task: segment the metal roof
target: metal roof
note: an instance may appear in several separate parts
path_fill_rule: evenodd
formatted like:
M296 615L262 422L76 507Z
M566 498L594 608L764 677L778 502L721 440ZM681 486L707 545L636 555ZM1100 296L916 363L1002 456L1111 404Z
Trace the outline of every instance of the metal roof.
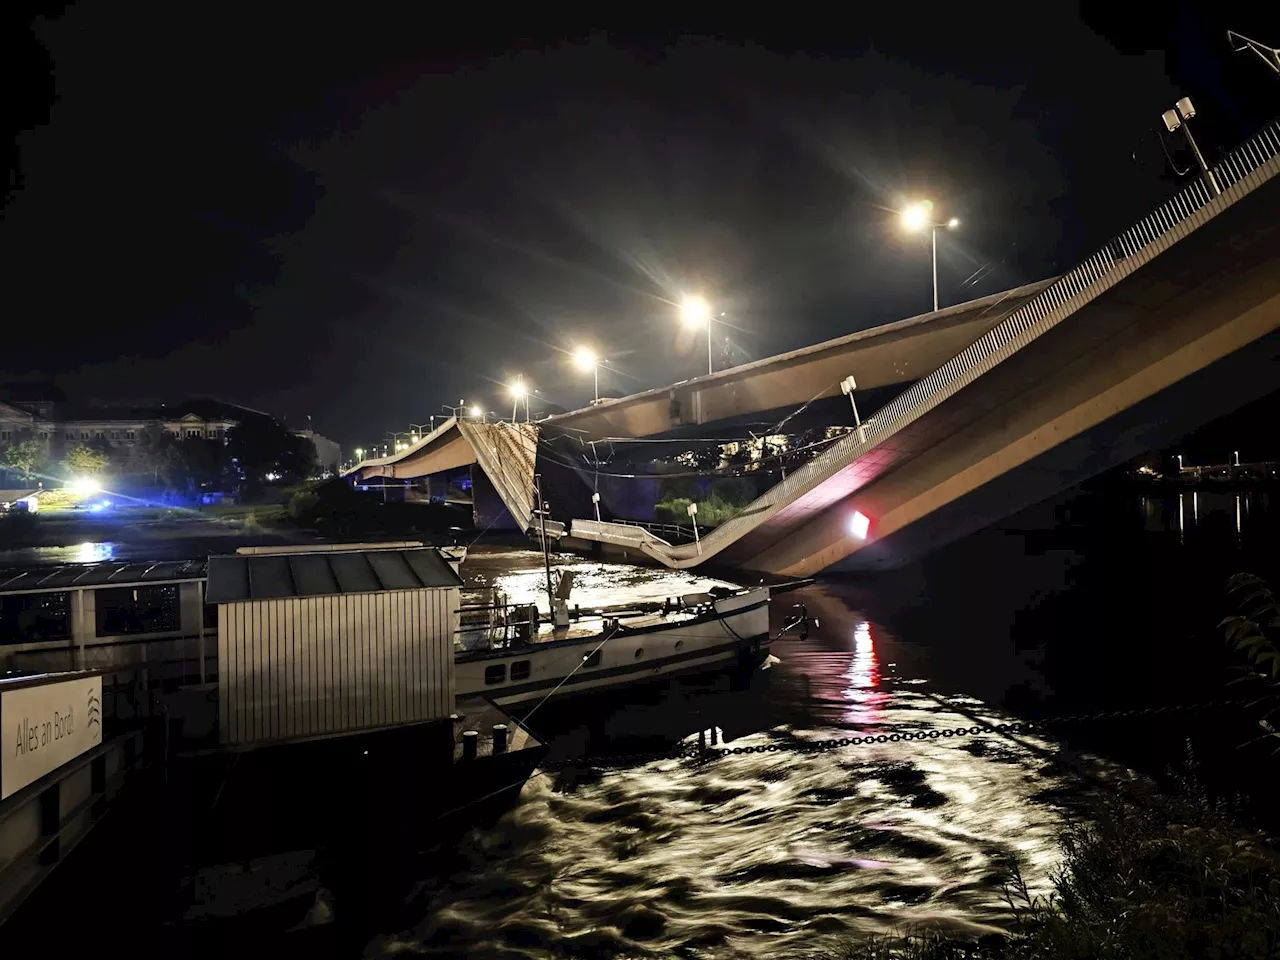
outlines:
M278 555L220 556L210 558L206 603L220 603L328 595L461 586L462 581L434 547L414 549L303 553Z
M121 561L65 564L53 566L0 569L0 594L120 585L121 586L160 581L186 581L203 579L206 575L207 559L190 560L148 561L135 562Z

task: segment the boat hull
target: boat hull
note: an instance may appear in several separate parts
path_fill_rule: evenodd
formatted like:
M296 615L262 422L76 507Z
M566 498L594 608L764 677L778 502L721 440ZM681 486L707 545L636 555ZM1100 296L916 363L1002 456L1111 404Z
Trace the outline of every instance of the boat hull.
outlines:
M753 668L767 656L769 645L768 589L763 588L715 601L714 611L699 617L651 626L619 629L606 640L604 634L544 642L517 648L459 656L455 665L458 697L482 695L505 707L535 701L553 694L557 697L605 690L695 673Z

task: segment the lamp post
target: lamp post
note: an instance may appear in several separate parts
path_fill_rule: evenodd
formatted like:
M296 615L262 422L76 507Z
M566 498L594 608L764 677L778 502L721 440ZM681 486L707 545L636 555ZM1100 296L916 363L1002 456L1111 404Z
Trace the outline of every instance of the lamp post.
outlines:
M860 419L856 405L856 401L854 394L856 387L856 381L853 375L849 375L840 384L842 392L850 398L856 428L860 442L865 443L866 439L865 429Z
M598 375L600 360L592 350L584 346L580 346L574 351L573 358L576 366L583 372L592 371L594 380L593 401L598 403L599 397L599 380Z
M960 221L954 217L944 222L934 220L932 215L933 203L927 200L911 204L901 212L901 223L908 231L918 232L928 226L931 232L933 303L934 313L939 309L937 270L937 233L939 228L954 230L960 225Z
M707 347L708 375L713 374L712 333L712 326L714 317L705 299L699 296L686 296L683 300L681 307L681 314L684 325L692 330L705 325L707 334Z
M524 397L526 404L526 423L528 420L528 390L521 377L517 377L512 383L507 386L513 400L512 424L516 423L518 408L520 400Z
M1221 190L1213 173L1209 168L1192 134L1188 121L1197 115L1189 98L1183 97L1175 104L1175 108L1164 112L1162 118L1168 131L1172 133L1181 128L1184 132L1206 182L1214 195L1220 194Z

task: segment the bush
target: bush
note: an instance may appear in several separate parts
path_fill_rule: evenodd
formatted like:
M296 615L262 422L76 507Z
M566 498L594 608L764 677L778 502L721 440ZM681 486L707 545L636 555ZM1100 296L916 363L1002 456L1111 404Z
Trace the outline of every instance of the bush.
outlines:
M303 488L295 492L288 503L287 513L294 521L302 523L311 522L315 519L320 502L319 495L311 489Z
M655 505L654 512L656 522L679 525L688 525L690 521L687 512L688 506L692 502L689 498L679 497L681 498L665 499Z
M992 937L970 944L934 936L908 936L843 944L833 952L813 954L814 960L949 960L963 956L969 960L1198 960L1211 957L1238 960L1266 960L1280 956L1280 853L1266 836L1238 825L1225 808L1209 801L1199 789L1186 788L1176 796L1112 797L1094 804L1089 822L1068 826L1061 839L1063 862L1054 879L1054 892L1047 900L1030 898L1015 870L1006 889L1013 918L1011 938Z
M729 477L716 480L711 484L708 493L709 498L717 498L725 504L739 509L753 501L757 495L755 482L751 479L746 477Z
M697 521L699 528L709 528L718 526L739 512L741 506L725 501L714 493L706 498L697 500L698 506ZM692 499L683 498L665 499L656 504L654 510L656 522L676 524L688 527L692 523L687 511Z

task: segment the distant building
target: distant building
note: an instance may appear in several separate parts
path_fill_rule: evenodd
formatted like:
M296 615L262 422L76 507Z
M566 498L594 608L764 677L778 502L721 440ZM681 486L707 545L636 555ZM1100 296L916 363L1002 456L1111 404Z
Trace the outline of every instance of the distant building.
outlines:
M315 448L319 467L323 471L330 471L342 464L342 451L339 444L311 430L294 431L295 436L311 441Z
M87 406L69 404L59 392L44 385L23 385L15 387L0 387L0 447L28 433L45 443L52 459L60 458L70 448L79 444L105 445L122 461L127 462L147 428L158 426L176 439L196 438L226 442L229 431L245 417L260 412L212 399L195 399L172 405L163 404L131 407L107 405Z

